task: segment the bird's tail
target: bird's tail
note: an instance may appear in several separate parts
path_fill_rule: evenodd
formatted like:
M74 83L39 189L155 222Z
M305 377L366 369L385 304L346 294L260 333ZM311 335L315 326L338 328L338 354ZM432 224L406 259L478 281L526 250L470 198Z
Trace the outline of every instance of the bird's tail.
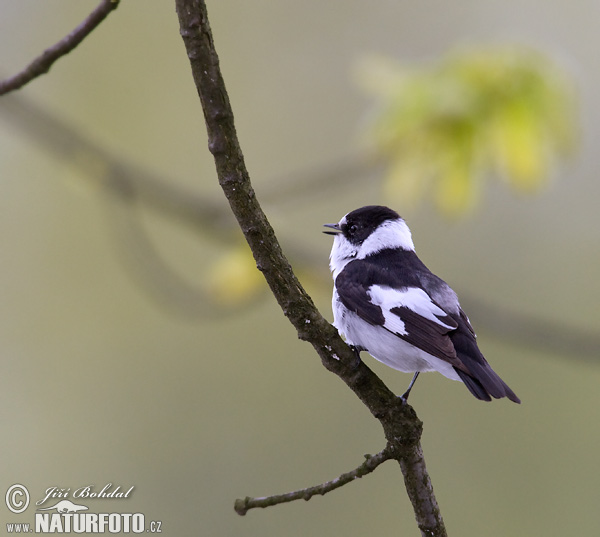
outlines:
M472 394L478 399L485 401L491 401L492 397L497 398L501 398L506 397L510 400L516 403L522 403L516 395L496 373L492 370L487 362L484 367L480 367L478 378L457 368L454 368L461 379Z

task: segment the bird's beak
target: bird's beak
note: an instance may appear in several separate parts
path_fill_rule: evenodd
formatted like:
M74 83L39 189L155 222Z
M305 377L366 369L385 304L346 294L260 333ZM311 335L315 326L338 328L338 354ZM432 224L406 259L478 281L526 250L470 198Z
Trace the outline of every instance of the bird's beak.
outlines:
M323 231L323 233L331 235L336 235L340 233L341 233L338 222L333 224L323 224L324 227L327 227L332 229L334 231Z

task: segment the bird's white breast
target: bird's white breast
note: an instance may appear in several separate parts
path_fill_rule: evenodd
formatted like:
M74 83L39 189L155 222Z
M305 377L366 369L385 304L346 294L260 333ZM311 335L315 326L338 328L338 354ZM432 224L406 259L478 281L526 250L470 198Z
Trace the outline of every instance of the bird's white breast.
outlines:
M334 316L334 325L343 336L348 344L353 345L367 351L377 360L394 369L404 372L417 372L438 371L448 378L455 380L460 380L457 373L451 365L409 343L393 333L380 326L371 325L362 319L355 313L347 309L339 299L337 292L334 289L332 304ZM406 334L401 318L397 316L394 326L399 334Z

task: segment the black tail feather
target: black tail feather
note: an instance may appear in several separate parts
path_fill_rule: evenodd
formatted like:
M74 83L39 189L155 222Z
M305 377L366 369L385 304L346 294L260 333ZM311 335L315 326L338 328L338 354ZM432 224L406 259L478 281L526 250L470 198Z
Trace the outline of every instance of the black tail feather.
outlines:
M457 368L454 368L461 379L469 390L477 399L485 401L491 401L492 397L497 398L506 397L517 404L521 402L514 392L494 373L489 366L486 368L481 367L479 372L483 382L471 375Z

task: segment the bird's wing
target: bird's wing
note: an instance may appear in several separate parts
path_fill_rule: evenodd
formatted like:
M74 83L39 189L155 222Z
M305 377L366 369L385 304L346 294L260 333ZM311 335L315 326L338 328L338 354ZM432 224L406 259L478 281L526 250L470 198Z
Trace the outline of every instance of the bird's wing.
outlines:
M336 279L336 288L340 299L344 305L368 323L381 326L409 343L436 357L462 369L464 366L457 356L449 333L457 329L458 323L422 289L413 285L402 286L400 282L391 282L389 273L385 274L377 266L357 260L348 264ZM394 286L383 284L386 280Z
M458 310L454 313L447 296L441 295L444 304L449 303L446 310L423 289L423 273L415 273L388 263L387 269L366 260L356 260L348 263L336 279L336 290L342 303L365 321L375 326L380 326L425 352L452 365L462 380L475 397L488 401L492 398L508 397L512 401L519 403L519 399L492 369L478 349L474 332L466 315L456 302ZM436 297L435 289L431 284L431 275L425 286Z

